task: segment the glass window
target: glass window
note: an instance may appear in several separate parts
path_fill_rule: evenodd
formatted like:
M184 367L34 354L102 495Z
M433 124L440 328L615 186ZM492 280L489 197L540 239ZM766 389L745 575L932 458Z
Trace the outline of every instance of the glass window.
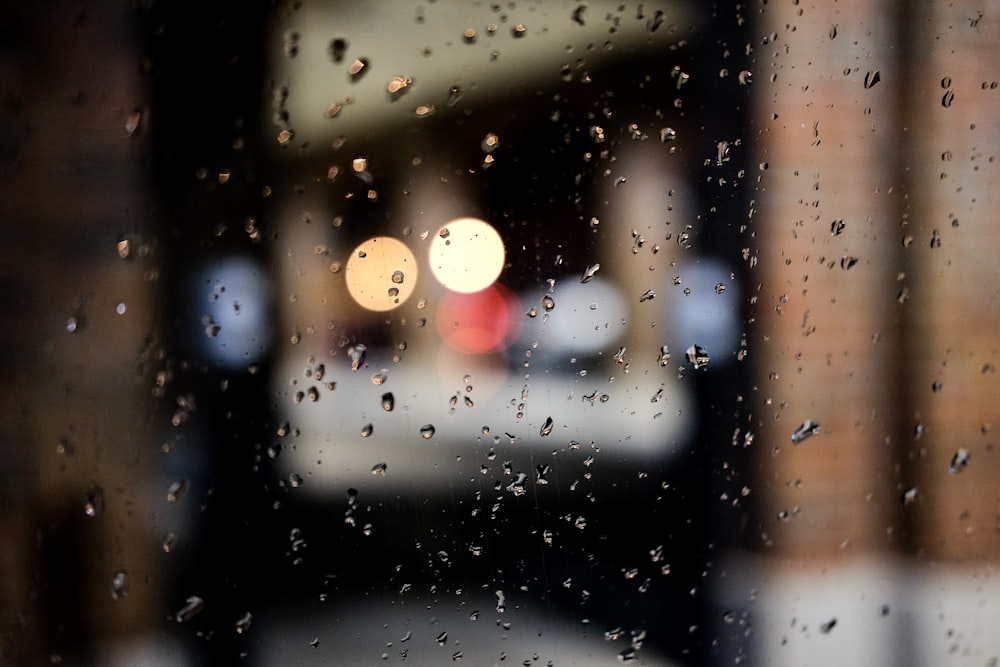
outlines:
M0 663L134 665L296 664L655 665L995 664L997 506L992 425L997 386L994 154L998 129L990 12L976 4L742 2L304 2L160 4L1 9L0 210L8 224L2 265L4 323L0 594Z

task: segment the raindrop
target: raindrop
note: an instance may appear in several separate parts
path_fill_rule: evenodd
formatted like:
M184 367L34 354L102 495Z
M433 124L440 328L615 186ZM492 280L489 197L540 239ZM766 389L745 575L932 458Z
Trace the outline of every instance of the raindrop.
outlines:
M831 236L837 236L841 234L844 230L846 225L843 219L835 220L831 223L830 232Z
M954 474L962 471L968 466L971 457L969 451L964 448L959 448L952 457L949 469L949 474Z
M104 512L105 506L105 502L104 493L102 487L95 485L90 488L87 492L84 504L84 513L90 517L95 517L100 515Z
M598 271L601 265L599 263L595 263L587 266L580 280L581 283L586 283L591 281L591 280Z
M387 463L376 463L372 468L370 473L374 476L380 476L385 475L387 468Z
M430 424L426 424L420 428L420 432L421 436L425 439L431 439L434 435L436 431L434 426Z
M480 146L483 152L488 153L492 153L499 145L499 138L497 134L490 132L484 138L481 142Z
M696 369L706 368L710 361L710 357L706 349L699 345L693 343L686 351L686 357L688 361Z
M873 69L868 72L865 76L864 81L864 89L870 89L878 83L880 82L880 73L878 69Z
M175 615L176 622L183 623L188 621L203 610L204 606L204 600L197 596L189 596L186 601L185 604Z
M393 283L398 284L402 284L404 281L404 273L400 270L395 270L392 274L390 279Z
M447 641L448 635L447 631L442 631L436 638L437 643L443 647Z
M821 633L825 634L829 634L836 625L837 623L837 619L832 617L829 621L822 623L819 627Z
M395 403L393 394L391 392L387 392L381 396L381 403L383 410L387 412L391 412L394 408Z
M373 374L371 379L372 384L377 385L384 385L388 378L388 369L381 369Z
M168 532L164 537L161 547L164 553L170 553L176 548L178 537L177 533L173 532Z
M541 427L539 435L542 437L548 436L552 432L554 424L552 417L551 416L546 419L545 423Z
M453 106L461 99L463 94L461 88L458 86L451 86L449 90L447 102L448 106Z
M368 58L360 58L354 60L348 68L348 72L352 81L357 81L366 73L369 63Z
M246 612L235 622L235 629L238 634L245 634L249 629L252 622L252 615L250 612Z
M308 398L311 402L315 402L319 400L320 396L318 389L314 386L307 390L306 394Z
M369 423L362 427L361 434L361 438L366 438L371 436L373 432L373 424Z
M335 63L339 63L342 62L348 45L347 41L342 38L336 38L331 41L329 45L329 52L330 56Z
M129 591L129 581L127 573L124 571L117 571L112 578L112 589L111 593L114 600L118 600L127 596Z
M548 295L543 295L541 302L542 306L545 311L551 311L554 309L555 305L554 299Z
M950 77L946 76L942 78L940 85L944 89L948 89L952 86L952 81Z
M807 419L795 430L791 436L792 443L798 444L819 432L820 425L817 423Z
M355 344L348 349L348 355L351 360L351 367L352 371L356 371L361 367L365 360L366 356L366 346L362 344Z
M651 289L647 290L640 296L639 301L640 303L648 301L654 299L656 295L655 291Z
M168 503L177 503L182 499L188 489L190 484L189 480L182 478L170 484L167 490L166 498Z
M860 260L856 257L852 256L844 256L840 261L840 265L842 269L846 270L851 268Z
M394 76L389 82L386 87L386 91L390 95L390 99L394 100L401 96L413 82L412 78L408 76Z
M652 17L648 18L646 27L647 31L651 33L656 31L662 24L664 20L664 12L661 10L656 10Z
M942 107L948 108L952 105L955 95L953 90L948 90L943 96L941 101Z
M668 365L670 360L671 356L667 345L662 345L659 350L657 360L658 366L664 367Z
M675 141L677 134L676 130L670 127L665 127L660 129L660 135L661 143L665 143L669 141Z
M502 614L505 610L505 593L501 590L495 590L496 604L496 611Z

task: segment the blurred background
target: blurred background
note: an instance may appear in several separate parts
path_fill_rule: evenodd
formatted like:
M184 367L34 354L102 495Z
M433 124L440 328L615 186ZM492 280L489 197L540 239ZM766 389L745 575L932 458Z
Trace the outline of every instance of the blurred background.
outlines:
M977 2L645 2L153 3L12 3L0 10L0 210L7 229L0 256L3 318L0 551L0 665L412 664L879 665L993 665L1000 659L996 455L998 280L994 150L998 144L995 8Z

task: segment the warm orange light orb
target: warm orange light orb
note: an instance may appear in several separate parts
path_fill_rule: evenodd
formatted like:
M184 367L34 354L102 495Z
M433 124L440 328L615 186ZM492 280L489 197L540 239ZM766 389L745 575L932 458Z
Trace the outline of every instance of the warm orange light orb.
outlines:
M414 255L405 244L391 237L375 237L364 242L354 249L346 264L345 279L349 293L358 304L367 309L380 312L394 309L406 301L414 291L417 280L417 267Z

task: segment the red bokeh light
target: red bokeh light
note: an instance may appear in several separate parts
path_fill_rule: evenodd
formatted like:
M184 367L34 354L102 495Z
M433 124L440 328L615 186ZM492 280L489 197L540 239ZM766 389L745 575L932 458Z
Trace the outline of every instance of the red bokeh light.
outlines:
M472 293L446 292L437 305L436 320L438 333L446 344L457 351L468 354L479 354L504 349L519 336L521 328L521 312L520 301L509 289L495 283L486 289Z

